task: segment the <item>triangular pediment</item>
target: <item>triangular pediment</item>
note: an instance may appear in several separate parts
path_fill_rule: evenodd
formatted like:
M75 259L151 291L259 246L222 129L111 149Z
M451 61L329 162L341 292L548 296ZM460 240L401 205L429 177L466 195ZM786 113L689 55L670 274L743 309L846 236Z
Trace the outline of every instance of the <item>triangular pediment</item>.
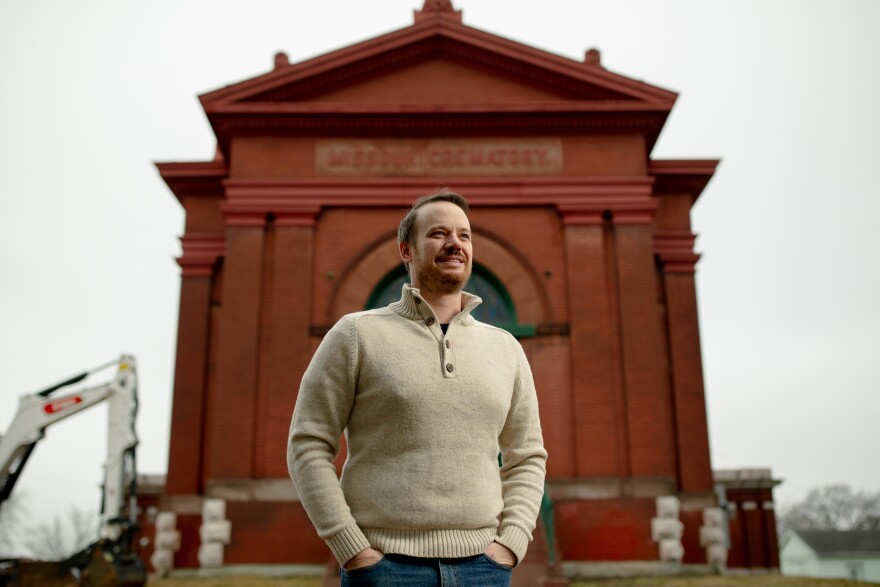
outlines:
M224 154L232 137L242 135L318 136L322 135L409 136L472 134L601 133L636 133L645 136L649 148L654 144L677 97L676 93L611 72L601 66L598 53L590 50L582 63L466 26L447 10L421 11L413 25L312 59L292 64L280 53L272 72L199 96Z
M675 93L609 72L595 62L579 62L533 48L442 18L424 20L406 28L300 63L279 65L273 72L203 95L202 102L207 107L237 104L324 102L421 104L431 102L428 92L434 92L433 103L476 103L515 101L592 101L630 103L673 104Z
M426 106L441 104L446 106L503 103L528 103L567 100L573 99L561 89L525 83L515 78L490 74L471 65L438 57L423 62L406 65L367 77L308 96L309 101L327 103L351 103L383 105L397 104ZM304 99L302 85L294 84L247 99L249 102L270 101L300 101Z

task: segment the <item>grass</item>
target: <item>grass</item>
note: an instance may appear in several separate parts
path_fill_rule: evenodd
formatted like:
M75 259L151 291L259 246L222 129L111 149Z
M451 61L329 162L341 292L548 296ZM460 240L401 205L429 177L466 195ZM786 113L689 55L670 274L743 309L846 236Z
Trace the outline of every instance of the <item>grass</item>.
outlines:
M761 575L757 576L723 576L678 578L672 577L654 578L625 579L606 581L586 581L572 582L572 587L847 587L864 586L864 583L845 580L811 579L770 575Z
M853 587L864 586L864 583L846 580L810 579L769 575L752 576L671 577L583 581L573 581L571 587ZM235 576L209 579L174 579L152 580L148 581L148 587L320 587L323 581L319 578L269 578L254 576Z
M240 576L221 577L206 579L152 579L148 581L147 587L283 587L322 587L322 578L308 577L269 578L257 576L244 575Z

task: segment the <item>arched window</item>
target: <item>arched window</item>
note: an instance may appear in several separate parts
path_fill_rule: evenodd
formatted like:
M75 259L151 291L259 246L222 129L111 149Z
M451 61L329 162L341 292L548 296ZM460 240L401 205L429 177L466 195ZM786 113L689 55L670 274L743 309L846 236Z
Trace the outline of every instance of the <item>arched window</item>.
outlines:
M505 329L519 337L534 335L534 325L518 324L515 306L505 287L492 272L478 263L474 263L471 277L464 290L480 297L484 301L471 313L476 319ZM385 274L368 298L366 309L383 307L400 299L403 284L409 282L409 275L402 265Z

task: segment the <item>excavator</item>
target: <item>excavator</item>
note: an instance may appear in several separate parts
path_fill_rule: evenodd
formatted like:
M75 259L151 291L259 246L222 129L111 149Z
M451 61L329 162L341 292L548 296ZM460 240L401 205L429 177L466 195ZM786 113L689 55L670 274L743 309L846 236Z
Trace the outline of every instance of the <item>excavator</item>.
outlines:
M147 579L146 565L134 550L134 539L138 531L136 491L136 453L137 373L135 359L130 355L122 355L119 359L84 372L37 392L21 396L17 411L7 432L0 437L0 506L8 499L28 459L50 425L105 401L108 405L108 444L103 490L99 539L84 549L63 561L37 561L22 559L0 560L0 587L144 587ZM80 382L94 374L116 366L115 376L108 382L54 397L57 391Z

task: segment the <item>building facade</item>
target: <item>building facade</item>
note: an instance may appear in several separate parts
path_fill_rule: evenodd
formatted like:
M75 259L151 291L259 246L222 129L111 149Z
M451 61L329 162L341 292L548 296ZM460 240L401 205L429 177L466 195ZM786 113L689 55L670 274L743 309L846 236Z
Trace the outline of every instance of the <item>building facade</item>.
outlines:
M287 433L300 379L324 333L343 314L387 303L398 295L404 272L397 253L396 226L413 199L445 184L471 200L476 268L471 286L486 302L479 318L503 326L519 337L534 370L549 461L547 494L553 505L551 545L571 569L597 564L663 560L687 564L707 564L704 511L718 506L710 462L694 278L696 255L689 211L714 173L716 160L657 160L650 154L677 94L606 70L594 49L577 62L466 26L448 1L427 0L411 26L296 64L278 53L273 71L199 97L219 144L213 161L157 164L160 174L186 211L179 326L169 462L161 509L175 514L181 544L173 559L176 567L200 567L204 501L222 500L230 536L222 544L222 564L323 565L330 557L299 503L285 465ZM658 503L675 501L674 523L662 524Z
M880 531L797 531L789 529L784 532L780 545L781 570L784 575L791 576L839 579L880 583Z

